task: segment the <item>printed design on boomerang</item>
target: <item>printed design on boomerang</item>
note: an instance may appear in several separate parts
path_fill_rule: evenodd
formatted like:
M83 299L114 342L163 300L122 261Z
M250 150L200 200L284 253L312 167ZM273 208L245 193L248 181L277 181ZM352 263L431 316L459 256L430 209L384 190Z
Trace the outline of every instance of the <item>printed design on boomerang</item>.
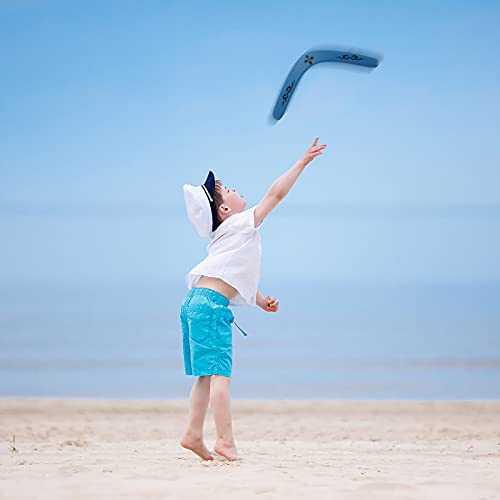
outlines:
M315 50L307 53L299 58L289 73L282 88L273 111L273 118L278 121L285 112L292 95L295 90L300 79L307 70L314 65L323 62L336 62L352 64L354 65L373 68L378 66L379 62L376 58L360 54L349 52L333 50Z

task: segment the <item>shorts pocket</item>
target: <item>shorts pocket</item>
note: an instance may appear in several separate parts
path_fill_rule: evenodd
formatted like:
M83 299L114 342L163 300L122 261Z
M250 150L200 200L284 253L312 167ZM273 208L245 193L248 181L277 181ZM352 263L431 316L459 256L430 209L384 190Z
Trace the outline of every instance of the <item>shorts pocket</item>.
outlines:
M228 307L224 306L217 306L214 310L216 324L217 338L218 343L222 348L226 349L231 348L232 344L232 327L231 323L234 321L234 317L231 311Z
M190 324L191 335L193 339L198 342L202 342L209 337L213 328L212 322L214 314L213 309L209 301L203 297L194 297L185 310L186 316Z
M230 324L228 325L226 321L219 321L217 327L218 343L223 349L227 349L231 350L232 346L232 330Z

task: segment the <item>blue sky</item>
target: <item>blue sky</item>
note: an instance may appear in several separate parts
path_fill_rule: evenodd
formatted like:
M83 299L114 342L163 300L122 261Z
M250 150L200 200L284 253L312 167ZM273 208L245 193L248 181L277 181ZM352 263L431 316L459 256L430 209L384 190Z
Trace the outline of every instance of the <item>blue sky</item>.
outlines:
M185 215L181 184L202 182L209 170L244 194L250 206L257 202L270 184L299 158L317 134L328 146L325 154L312 162L282 204L263 225L263 280L269 284L294 272L299 279L386 282L480 282L500 280L500 186L498 119L500 114L499 7L497 2L209 2L103 2L7 1L0 4L2 77L0 84L0 231L0 279L4 282L178 280L205 255L207 241L199 238ZM304 75L283 119L272 127L267 120L288 70L306 49L321 46L363 49L384 55L382 65L371 73L343 69L336 65L319 65Z

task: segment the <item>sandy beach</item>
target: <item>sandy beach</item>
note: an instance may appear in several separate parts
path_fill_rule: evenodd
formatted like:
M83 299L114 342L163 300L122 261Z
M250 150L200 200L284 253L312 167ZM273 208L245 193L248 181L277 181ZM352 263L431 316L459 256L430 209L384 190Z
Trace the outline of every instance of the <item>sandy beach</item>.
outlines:
M366 498L429 499L500 499L500 401L331 401L233 400L234 433L241 460L231 463L219 458L207 463L179 446L178 441L186 422L187 400L125 400L0 398L0 499L172 498L176 499L261 498L362 499ZM211 451L216 434L210 408L205 425L205 442Z

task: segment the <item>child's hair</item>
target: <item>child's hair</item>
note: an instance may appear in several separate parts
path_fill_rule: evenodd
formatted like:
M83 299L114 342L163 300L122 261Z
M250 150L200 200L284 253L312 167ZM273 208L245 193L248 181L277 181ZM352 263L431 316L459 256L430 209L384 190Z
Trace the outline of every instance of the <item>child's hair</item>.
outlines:
M224 203L222 192L224 188L223 185L224 187L223 181L219 179L215 181L215 188L213 196L213 198L216 208L218 209L220 205ZM219 220L219 217L217 212L217 219L215 222L215 227L214 229L215 231L222 221Z

